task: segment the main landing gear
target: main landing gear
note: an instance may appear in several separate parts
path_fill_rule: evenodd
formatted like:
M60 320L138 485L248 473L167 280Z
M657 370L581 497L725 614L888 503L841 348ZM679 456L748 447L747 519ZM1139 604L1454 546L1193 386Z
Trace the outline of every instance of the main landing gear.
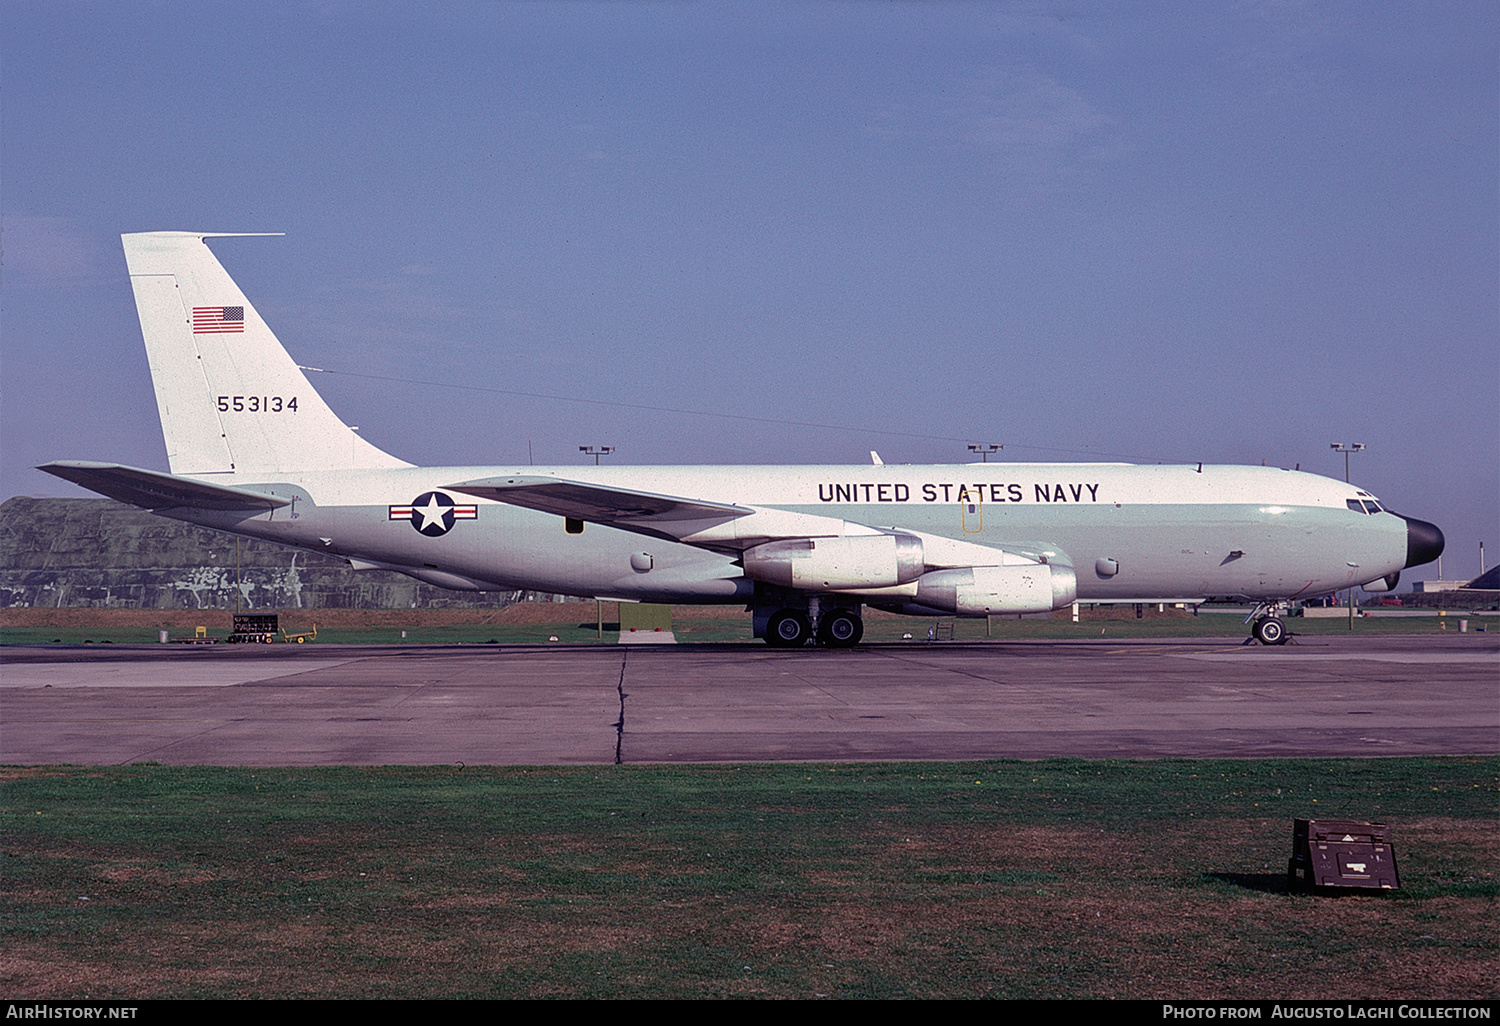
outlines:
M819 644L830 647L853 647L861 640L863 632L862 620L857 611L845 608L837 608L824 613L819 621L817 639Z
M1247 639L1246 644L1253 640L1258 641L1264 645L1282 645L1288 642L1290 634L1281 618L1287 608L1284 603L1261 603L1245 621L1251 623L1251 639Z
M837 607L822 611L818 617L816 631L807 613L799 609L787 608L781 609L772 614L767 623L764 637L769 646L786 648L801 647L814 637L818 644L826 647L847 648L856 646L863 636L863 624L857 608Z
M767 644L773 647L800 647L806 644L812 634L812 628L807 616L798 610L782 609L771 616L766 629L765 638Z

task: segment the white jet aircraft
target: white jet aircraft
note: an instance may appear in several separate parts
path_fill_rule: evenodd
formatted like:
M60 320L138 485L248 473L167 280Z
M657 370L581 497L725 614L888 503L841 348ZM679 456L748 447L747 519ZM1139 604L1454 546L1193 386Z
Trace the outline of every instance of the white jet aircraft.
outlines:
M1051 611L1079 601L1176 601L1235 596L1257 602L1252 633L1267 645L1286 641L1281 616L1293 601L1363 584L1370 590L1394 587L1401 569L1437 559L1445 542L1435 525L1393 514L1359 488L1310 474L1263 467L992 463L914 466L415 467L367 443L328 407L204 242L229 233L153 232L122 236L168 451L169 473L94 462L54 462L38 468L113 498L186 522L344 557L355 569L390 569L442 587L470 590L534 590L621 601L744 604L753 611L754 634L777 646L858 644L863 605L910 614L973 616Z

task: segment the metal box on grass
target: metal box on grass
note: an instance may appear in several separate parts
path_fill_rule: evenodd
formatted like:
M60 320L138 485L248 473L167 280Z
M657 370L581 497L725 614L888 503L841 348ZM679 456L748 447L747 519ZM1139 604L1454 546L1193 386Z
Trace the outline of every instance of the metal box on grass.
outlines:
M1400 888L1389 825L1347 820L1312 820L1296 819L1294 823L1293 852L1288 864L1288 886L1294 889L1300 884L1305 889L1363 889L1392 890Z

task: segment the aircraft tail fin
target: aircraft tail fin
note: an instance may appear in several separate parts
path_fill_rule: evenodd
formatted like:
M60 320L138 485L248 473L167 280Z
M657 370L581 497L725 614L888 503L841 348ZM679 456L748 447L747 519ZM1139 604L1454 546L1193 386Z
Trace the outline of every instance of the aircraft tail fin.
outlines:
M121 236L153 380L171 471L175 474L261 475L271 472L317 469L392 468L410 465L369 444L332 412L206 245L206 238L233 237L230 233L156 232Z

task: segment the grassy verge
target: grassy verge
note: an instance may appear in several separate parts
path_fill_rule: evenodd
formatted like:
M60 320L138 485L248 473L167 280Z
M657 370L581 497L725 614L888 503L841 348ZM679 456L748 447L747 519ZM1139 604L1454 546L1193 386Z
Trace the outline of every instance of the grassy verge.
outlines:
M497 611L391 610L281 611L282 626L291 633L318 627L316 643L399 644L486 644L599 643L601 635L593 603L534 604ZM866 610L865 639L872 642L925 641L939 623L951 625L954 641L1113 638L1243 638L1249 635L1240 615L1223 614L1146 616L1138 620L1126 610L1106 616L1088 615L1078 624L1066 618L1042 619L996 617L987 625L984 619L906 617ZM213 638L229 634L231 614L218 609L200 612L92 609L54 610L0 611L0 645L92 644L156 644L159 630L168 629L172 638L192 637L196 624L203 624ZM699 643L752 642L750 616L737 609L680 607L674 611L674 630L678 641ZM1369 617L1354 620L1353 635L1428 634L1458 633L1460 617L1470 620L1470 631L1500 625L1495 615L1464 613L1445 617ZM1349 622L1343 618L1296 618L1286 621L1292 634L1310 637L1351 636ZM613 604L606 604L602 640L611 644L617 641L619 626Z
M16 997L661 997L1073 997L1494 998L1499 993L1497 759L1451 759L1098 762L583 768L11 768L0 773L0 986ZM1294 816L1375 818L1392 824L1404 888L1395 894L1336 897L1287 894L1283 878Z

